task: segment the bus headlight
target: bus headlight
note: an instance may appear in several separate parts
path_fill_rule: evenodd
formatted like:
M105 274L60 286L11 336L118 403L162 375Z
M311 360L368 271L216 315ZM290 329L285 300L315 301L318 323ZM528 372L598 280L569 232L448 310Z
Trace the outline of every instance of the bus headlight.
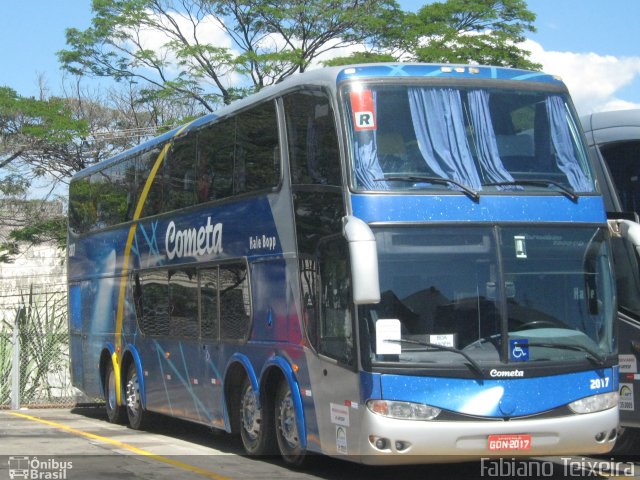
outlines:
M619 398L618 392L609 392L607 393L595 395L575 401L569 404L569 408L575 413L581 414L598 412L604 410L612 408L618 404Z
M367 407L374 413L383 416L397 419L420 420L433 420L441 413L441 409L436 407L418 403L400 401L378 400L368 400Z

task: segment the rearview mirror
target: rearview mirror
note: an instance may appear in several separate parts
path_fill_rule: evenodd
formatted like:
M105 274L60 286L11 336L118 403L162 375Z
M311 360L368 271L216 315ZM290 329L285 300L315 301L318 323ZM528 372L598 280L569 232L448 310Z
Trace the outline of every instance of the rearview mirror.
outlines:
M356 305L378 303L380 302L380 294L376 240L369 226L359 218L352 216L344 216L343 221L343 234L348 243L349 249L352 279L353 300Z

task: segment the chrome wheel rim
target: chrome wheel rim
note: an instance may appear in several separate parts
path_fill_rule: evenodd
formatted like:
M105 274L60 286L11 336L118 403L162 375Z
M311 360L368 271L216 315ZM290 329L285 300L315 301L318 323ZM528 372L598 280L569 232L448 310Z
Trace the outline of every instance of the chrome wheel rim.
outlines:
M131 413L135 416L138 414L139 408L139 382L136 373L133 373L127 384L126 391L126 397L127 407Z
M242 423L243 429L251 441L256 440L259 436L261 420L261 414L256 396L253 389L250 385L245 391L242 400Z
M279 429L284 439L289 445L290 447L294 449L299 447L299 437L297 429L297 425L295 415L295 411L291 391L288 391L286 395L282 400L279 406Z

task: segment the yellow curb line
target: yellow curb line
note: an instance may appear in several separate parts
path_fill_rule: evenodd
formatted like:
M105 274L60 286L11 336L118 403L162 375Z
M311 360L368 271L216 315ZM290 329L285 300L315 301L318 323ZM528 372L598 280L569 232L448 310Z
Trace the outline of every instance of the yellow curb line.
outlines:
M113 445L125 449L142 456L148 457L163 463L216 480L231 480L231 477L227 477L210 471L205 469L174 460L128 444L109 438L87 432L70 427L63 424L16 412L8 412L8 414L13 416L18 417L48 425L53 427L73 434Z

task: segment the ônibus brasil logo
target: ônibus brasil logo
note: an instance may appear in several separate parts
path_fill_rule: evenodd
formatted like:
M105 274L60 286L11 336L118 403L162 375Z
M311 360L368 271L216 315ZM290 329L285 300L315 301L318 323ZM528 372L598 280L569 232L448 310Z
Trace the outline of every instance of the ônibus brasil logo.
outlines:
M18 479L20 478L38 480L43 480L47 479L54 480L67 480L67 471L73 468L73 461L62 461L54 458L38 459L38 457L20 456L9 456L8 461L10 479Z

